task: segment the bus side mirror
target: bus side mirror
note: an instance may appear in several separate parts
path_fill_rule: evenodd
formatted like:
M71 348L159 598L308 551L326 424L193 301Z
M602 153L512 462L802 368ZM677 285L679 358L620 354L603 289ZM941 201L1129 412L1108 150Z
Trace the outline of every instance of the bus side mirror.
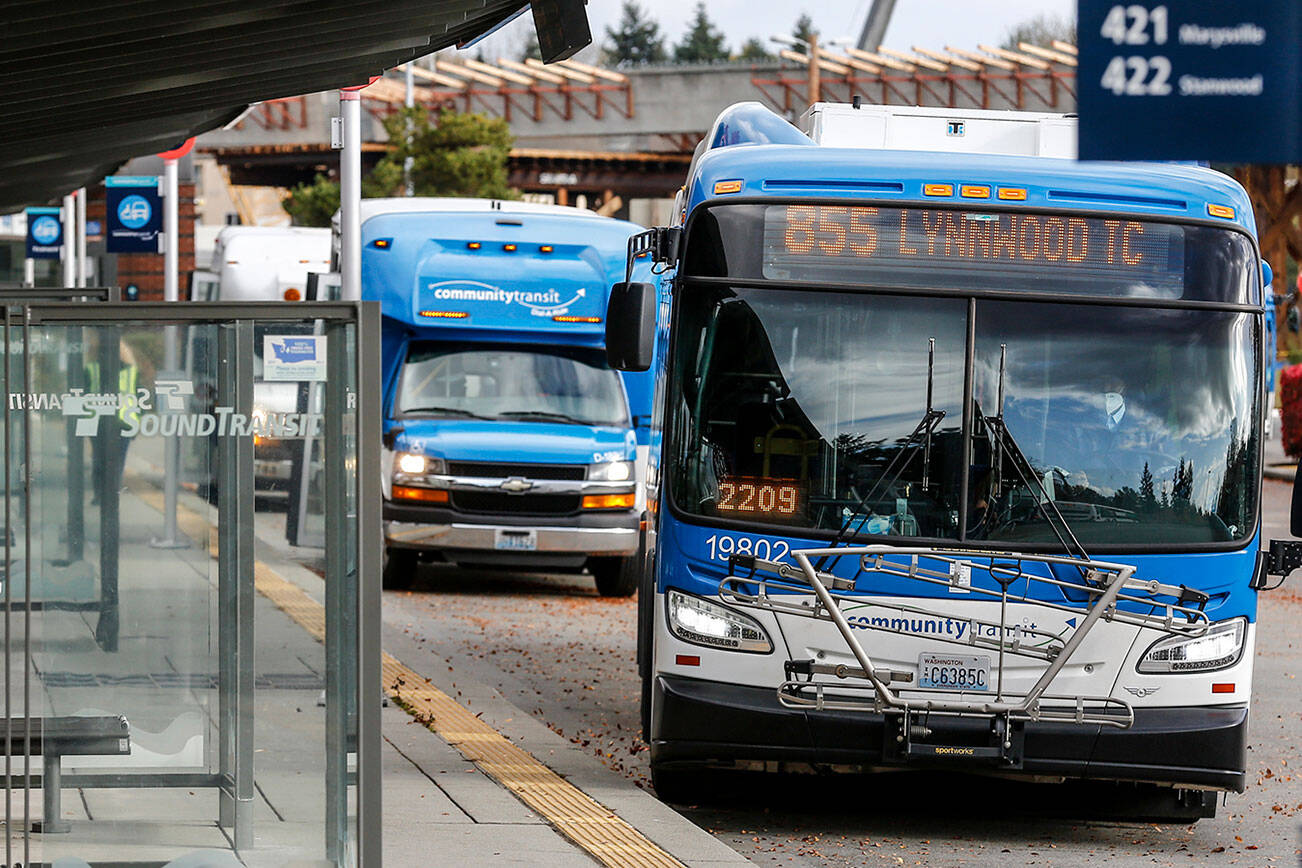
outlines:
M1281 582L1294 570L1302 566L1302 541L1272 539L1269 544L1265 572L1268 575L1281 577ZM1302 478L1295 477L1292 492L1290 515L1290 533L1295 537L1302 537ZM1253 584L1260 589L1263 585Z
M648 370L653 360L655 330L656 296L654 285L647 283L631 282L614 284L611 291L606 318L606 348L609 364L616 370L638 372Z

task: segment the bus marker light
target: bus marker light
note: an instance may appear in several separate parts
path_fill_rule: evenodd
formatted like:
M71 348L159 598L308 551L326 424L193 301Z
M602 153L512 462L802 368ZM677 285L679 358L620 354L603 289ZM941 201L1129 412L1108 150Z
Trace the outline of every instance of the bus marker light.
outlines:
M447 490L421 488L405 486L393 486L393 499L398 500L421 501L419 502L445 504L449 502L449 494Z
M447 311L423 310L419 314L424 317L435 318L462 319L470 317L468 313L463 311Z
M480 242L472 241L467 243L467 248L471 250L477 250L483 246Z
M1213 683L1210 691L1214 694L1219 694L1234 693L1236 687L1234 683Z
M955 193L953 184L934 183L925 183L922 189L924 195L928 196L943 197L951 196Z
M736 193L741 191L743 186L743 181L739 179L735 180L720 181L716 182L713 189L714 195L718 195Z
M513 243L508 243L503 245L503 250L506 252L515 252L517 249L517 245Z
M965 198L989 198L991 193L991 187L983 185L962 185L960 188L960 195Z
M635 501L635 493L618 494L588 495L582 496L582 509L624 509L633 508Z
M1234 219L1235 215L1235 210L1233 207L1209 203L1206 207L1207 213L1211 216L1227 219Z
M700 657L697 655L689 655L677 654L675 660L676 665L687 666L700 666Z
M388 249L392 243L391 239L385 238L379 238L381 239L376 239L372 242L372 246L378 249ZM300 261L305 263L309 260L302 260Z
M294 287L287 288L283 294L284 300L293 302L301 300L301 294L300 290Z
M546 254L551 254L554 250L553 245L541 245L539 249L541 253Z
M565 323L601 323L603 318L595 316L560 315L553 316L553 321Z
M1023 188L999 188L997 196L1000 200L1009 201L1025 201L1027 198L1027 190Z

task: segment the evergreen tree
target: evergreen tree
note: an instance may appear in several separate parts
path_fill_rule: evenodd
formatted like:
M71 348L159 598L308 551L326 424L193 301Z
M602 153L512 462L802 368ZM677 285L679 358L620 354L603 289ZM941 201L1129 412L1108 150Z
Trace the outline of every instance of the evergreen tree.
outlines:
M529 59L541 60L541 50L535 30L531 27L529 27L522 46L518 51L516 59L519 63Z
M1017 50L1020 42L1047 47L1054 39L1074 44L1076 40L1076 26L1074 21L1069 18L1043 13L1021 22L1009 28L1000 47L1011 50Z
M808 14L802 12L794 26L793 34L794 38L807 44L812 36L817 33L813 26L812 19Z
M667 58L664 42L658 23L649 18L649 13L640 7L635 0L624 0L621 19L617 29L606 28L607 41L603 49L606 63L613 65L624 64L638 64L664 62Z
M1140 486L1140 495L1141 505L1145 507L1153 507L1156 503L1154 485L1154 479L1149 467L1148 462L1145 462L1142 470Z
M709 63L728 59L729 55L724 43L724 34L716 30L707 15L704 0L698 0L694 16L682 40L674 49L674 60L679 63Z
M757 38L753 37L745 41L735 59L746 61L763 61L772 60L774 56L766 48L763 42Z

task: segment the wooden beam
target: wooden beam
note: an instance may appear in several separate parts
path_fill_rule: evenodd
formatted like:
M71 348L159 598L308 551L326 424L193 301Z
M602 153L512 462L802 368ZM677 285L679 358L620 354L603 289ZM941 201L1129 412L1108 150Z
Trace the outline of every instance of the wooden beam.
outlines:
M629 80L626 75L610 70L594 66L570 58L559 62L567 67L593 76L617 83L625 83Z
M1017 69L1016 65L1007 61L998 58L981 55L967 50L954 47L947 44L945 47L946 51L974 62L1009 71L1014 71Z
M835 63L860 71L876 75L881 75L881 68L875 65L851 57L834 54L830 54L825 57Z
M848 74L849 68L842 64L822 56L821 51L818 63L819 68L840 75ZM789 49L782 49L779 53L780 57L808 66L810 60L805 54Z
M1077 67L1077 60L1074 56L1065 54L1024 42L1020 42L1018 47L1023 52L1061 64L1073 67Z
M850 56L885 67L905 72L913 73L917 71L914 66L882 55L852 47L847 47L846 51Z
M463 80L444 75L438 73L413 64L411 68L414 76L421 79L432 82L444 87L459 89L464 89L468 83ZM406 64L397 68L405 71Z
M978 44L979 49L997 57L1042 70L1047 70L1051 68L1047 62L1027 55L996 47L989 46L985 44Z
M502 79L479 72L459 64L441 60L436 60L436 68L441 71L495 87L501 87L503 83Z
M469 58L463 58L462 62L469 68L488 75L518 84L532 85L533 80L526 76Z
M1059 40L1051 40L1051 47L1063 53L1078 56L1078 49L1076 45Z
M948 71L946 65L927 58L911 54L890 49L883 46L878 46L878 52L884 55L888 55L899 59L905 62L928 69L939 72L944 72Z
M534 69L541 69L545 68L567 79L586 84L593 84L596 80L594 76L569 68L560 64L554 64L548 67L541 61L533 58L526 58L525 64Z
M914 45L912 50L920 55L932 58L949 65L975 72L981 71L982 67L971 61L941 52L927 49Z
M556 84L564 83L565 79L561 76L543 69L538 69L500 56L497 60L497 66L507 69L523 73L538 80Z

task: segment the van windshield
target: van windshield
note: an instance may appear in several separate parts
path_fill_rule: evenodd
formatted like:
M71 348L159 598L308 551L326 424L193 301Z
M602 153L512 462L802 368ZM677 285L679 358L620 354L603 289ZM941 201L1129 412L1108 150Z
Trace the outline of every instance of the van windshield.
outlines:
M539 421L598 426L628 427L628 409L619 375L608 367L603 352L593 348L501 346L455 347L419 341L410 346L395 399L395 417L451 417L519 421Z

